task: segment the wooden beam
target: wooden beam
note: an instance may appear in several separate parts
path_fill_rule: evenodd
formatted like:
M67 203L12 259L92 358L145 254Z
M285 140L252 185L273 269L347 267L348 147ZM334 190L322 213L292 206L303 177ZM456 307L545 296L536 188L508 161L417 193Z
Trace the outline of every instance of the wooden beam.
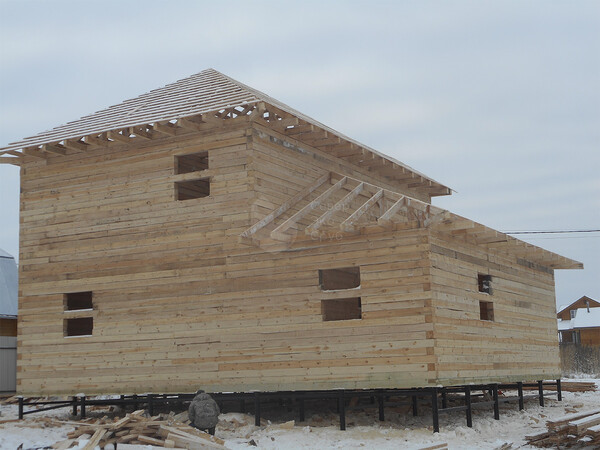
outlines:
M383 189L380 189L370 198L365 202L352 214L340 224L340 228L344 231L353 231L355 222L361 217L375 204L383 197Z
M190 130L197 131L202 131L205 129L202 125L202 124L192 121L186 118L181 118L177 120L177 125Z
M151 132L149 132L145 129L142 127L133 127L131 130L131 134L135 134L138 138L139 137L149 140L155 139Z
M365 183L361 182L350 192L343 198L339 201L330 209L323 214L315 221L305 229L305 234L311 234L316 231L336 212L342 209L362 192L365 186Z
M223 119L217 117L212 113L208 113L206 114L202 114L201 116L201 120L205 123L215 125L220 127L224 125Z
M108 138L118 142L129 143L131 140L129 136L126 136L116 131L109 131L107 134Z
M111 143L110 142L105 136L101 135L87 135L89 136L84 136L83 140L89 145L91 146L102 147L107 146Z
M165 123L154 123L153 125L153 129L158 132L161 133L172 136L175 136L177 133L177 129L174 125L169 122Z
M378 224L384 226L389 226L392 222L392 217L402 208L406 206L406 196L402 196L389 208L385 212L377 221Z
M327 172L312 184L306 187L261 220L241 234L242 237L249 237L264 227L272 222L278 217L287 211L292 206L317 189L324 183L329 181L331 177L331 173Z
M67 151L66 148L53 144L46 144L42 145L42 151L44 151L50 153L61 155L66 155Z
M275 239L285 240L288 236L284 234L286 230L295 224L310 212L317 208L327 199L342 188L347 182L347 177L344 177L328 189L318 197L296 213L272 231L270 235Z
M89 147L88 145L78 140L72 139L67 139L69 140L64 140L63 145L67 148L76 151L83 152L81 151L86 151Z
M24 155L46 160L47 158L47 154L41 151L39 147L35 146L37 147L28 147L23 149L23 153Z
M9 156L11 157L4 156L0 156L0 164L10 164L20 166L23 160L19 157L15 157Z

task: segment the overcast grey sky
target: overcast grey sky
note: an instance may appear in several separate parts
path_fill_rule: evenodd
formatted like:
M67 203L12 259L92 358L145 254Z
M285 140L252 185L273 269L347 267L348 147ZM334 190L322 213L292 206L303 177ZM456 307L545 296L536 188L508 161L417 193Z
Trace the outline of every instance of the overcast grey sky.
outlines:
M458 191L452 196L433 200L435 204L502 231L600 228L600 1L306 1L298 2L232 1L12 1L0 0L0 145L34 134L211 67L266 93L365 144L394 157ZM586 264L584 271L557 271L557 304L569 303L584 294L600 300L600 232L581 235L544 235L523 239ZM18 168L0 164L0 248L18 255Z

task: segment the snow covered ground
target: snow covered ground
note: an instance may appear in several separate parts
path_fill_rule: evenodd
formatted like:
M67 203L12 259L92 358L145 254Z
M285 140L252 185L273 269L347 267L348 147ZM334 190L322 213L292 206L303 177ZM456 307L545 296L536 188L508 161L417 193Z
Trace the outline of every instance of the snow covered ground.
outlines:
M267 419L262 427L254 427L254 416L240 413L221 414L216 435L225 440L229 449L358 449L362 448L395 449L417 449L447 442L449 449L494 449L506 444L512 444L512 448L534 448L525 445L525 436L540 433L546 430L546 421L576 412L600 408L600 391L576 393L563 392L563 402L559 402L553 397L545 398L546 407L540 407L536 399L526 400L524 411L519 411L516 402L500 406L500 421L494 420L491 408L473 411L473 428L467 428L464 412L454 412L440 415L440 433L432 433L430 412L423 407L422 415L415 417L403 408L386 408L386 422L378 422L376 407L348 412L347 418L347 431L339 431L336 412L307 410L307 421L294 425L282 423L293 418L294 412L289 412L289 417L282 417L281 421L270 423ZM41 417L51 417L63 420L69 420L70 407L29 416L23 421L0 424L0 449L12 450L23 444L23 449L42 448L64 439L72 427L49 425ZM0 421L17 418L17 405L0 405ZM579 381L594 381L600 389L600 379L579 378ZM269 410L264 410L263 415L269 418Z

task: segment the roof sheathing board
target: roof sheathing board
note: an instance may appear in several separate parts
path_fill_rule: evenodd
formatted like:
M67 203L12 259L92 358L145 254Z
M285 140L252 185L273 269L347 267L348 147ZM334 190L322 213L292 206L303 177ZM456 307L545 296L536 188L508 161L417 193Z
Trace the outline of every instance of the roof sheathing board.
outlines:
M420 185L429 189L431 195L447 195L452 192L449 188L402 163L361 144L263 93L228 77L213 69L208 69L199 73L115 105L14 143L0 149L0 155L15 155L16 150L61 142L112 131L195 116L201 114L215 113L227 108L239 107L264 102L324 131L335 136L349 144L372 154L388 164L385 169L396 166L395 172L401 175L407 172L414 178L420 180ZM1 160L11 163L15 159L4 156Z

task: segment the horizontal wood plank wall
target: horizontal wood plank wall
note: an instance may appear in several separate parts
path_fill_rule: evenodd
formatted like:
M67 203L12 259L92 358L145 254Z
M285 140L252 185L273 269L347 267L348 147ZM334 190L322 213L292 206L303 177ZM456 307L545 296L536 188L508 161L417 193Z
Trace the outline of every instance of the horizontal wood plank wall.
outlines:
M209 391L230 391L424 386L434 382L431 297L427 230L407 226L369 237L358 235L339 240L305 239L282 251L276 247L243 245L236 238L251 225L250 208L264 188L292 194L301 184L298 175L277 179L257 175L257 149L245 123L209 132L194 140L185 136L49 158L47 162L29 163L22 175L18 390L24 394L124 393L193 391L201 387ZM174 175L175 156L208 150L211 197L176 202L174 182L194 178L193 174ZM318 269L361 266L361 287L347 291L321 291ZM320 300L361 297L362 319L323 322ZM64 293L93 291L93 311L65 311ZM93 317L92 336L64 337L65 318ZM318 171L307 166L300 173L309 181Z
M516 263L518 259L433 232L431 242L432 282L435 347L439 383L444 385L543 379L552 379L560 377L553 270L536 270ZM479 292L478 274L491 275L492 295ZM480 301L493 303L493 320L481 320Z

